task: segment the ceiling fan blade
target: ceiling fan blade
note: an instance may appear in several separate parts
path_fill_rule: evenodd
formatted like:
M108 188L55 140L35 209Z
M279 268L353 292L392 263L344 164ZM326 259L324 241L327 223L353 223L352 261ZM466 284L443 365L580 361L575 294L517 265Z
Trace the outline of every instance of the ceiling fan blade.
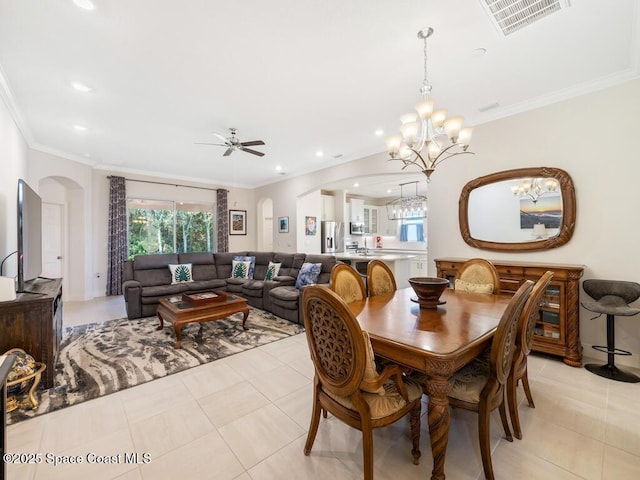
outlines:
M228 144L228 139L220 134L215 132L212 132L212 134L216 136L222 140L225 144Z
M249 153L260 156L264 156L264 153L260 152L250 149L246 148L242 148L242 150L248 153Z
M224 156L228 156L232 153L233 149L233 147L232 149L231 147L227 149L223 155Z
M240 144L243 146L250 146L265 145L264 141L260 140L258 140L254 141L242 142Z

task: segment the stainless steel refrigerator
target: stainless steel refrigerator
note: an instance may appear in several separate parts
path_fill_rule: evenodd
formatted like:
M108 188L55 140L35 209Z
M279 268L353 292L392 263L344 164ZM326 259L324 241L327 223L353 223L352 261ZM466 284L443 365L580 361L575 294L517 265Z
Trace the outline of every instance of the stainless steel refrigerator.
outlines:
M321 221L322 250L321 248L322 253L335 253L344 251L344 223L333 221Z

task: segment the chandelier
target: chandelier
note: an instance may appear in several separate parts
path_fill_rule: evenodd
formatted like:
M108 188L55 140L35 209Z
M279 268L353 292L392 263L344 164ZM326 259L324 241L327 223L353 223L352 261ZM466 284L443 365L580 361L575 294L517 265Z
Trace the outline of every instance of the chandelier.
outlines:
M418 195L417 190L418 181L417 181L400 184L400 197L386 203L387 214L388 220L397 220L423 218L427 218L427 197L423 195ZM410 196L403 196L403 186L415 184L415 194Z
M424 41L424 79L420 91L423 98L415 107L417 113L409 113L402 116L400 129L401 133L387 137L386 142L388 152L392 160L398 160L404 163L403 170L409 165L419 167L429 180L437 165L450 157L471 152L467 151L471 139L472 127L463 128L463 116L454 116L447 118L447 109L434 109L434 100L429 98L432 88L428 81L427 72L427 38L432 35L433 30L430 26L419 31L417 36Z
M559 187L557 180L550 178L526 178L518 185L511 186L512 193L519 198L529 198L535 205L540 197L546 194L557 192Z

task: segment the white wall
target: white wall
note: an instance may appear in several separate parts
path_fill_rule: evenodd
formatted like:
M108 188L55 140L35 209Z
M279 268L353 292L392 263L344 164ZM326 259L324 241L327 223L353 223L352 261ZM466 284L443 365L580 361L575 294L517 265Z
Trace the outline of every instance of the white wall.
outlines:
M1 94L0 97L0 155L2 167L2 175L0 175L0 224L2 228L0 232L0 261L17 249L17 187L18 179L22 178L32 185L27 176L27 145ZM4 276L13 277L17 276L17 264L15 254L5 261L2 272ZM33 188L37 188L37 184Z
M296 230L297 247L296 251L304 253L311 253L316 254L321 253L321 219L322 203L320 189L302 196L297 200L297 220L296 224L299 226ZM315 217L315 235L306 235L305 221L307 217Z

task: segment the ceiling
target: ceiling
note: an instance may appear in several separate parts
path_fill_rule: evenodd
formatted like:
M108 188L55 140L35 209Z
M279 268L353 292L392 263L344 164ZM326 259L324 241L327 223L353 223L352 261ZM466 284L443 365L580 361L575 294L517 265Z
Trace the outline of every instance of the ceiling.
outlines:
M429 25L436 31L429 41L429 76L437 106L446 107L450 114L464 114L467 124L478 124L639 77L638 0L581 0L505 37L496 30L480 0L326 1L263 0L178 2L166 0L94 0L95 10L82 10L71 0L36 2L4 0L0 3L0 94L7 103L30 147L104 169L252 188L384 151L384 138L375 134L376 129L395 134L401 114L411 111L418 98L423 75L423 45L416 32ZM223 158L224 147L199 145L195 142L218 142L212 131L226 135L229 127L236 127L241 141L264 140L264 158L237 151ZM80 82L93 89L85 94L72 88L72 82Z

